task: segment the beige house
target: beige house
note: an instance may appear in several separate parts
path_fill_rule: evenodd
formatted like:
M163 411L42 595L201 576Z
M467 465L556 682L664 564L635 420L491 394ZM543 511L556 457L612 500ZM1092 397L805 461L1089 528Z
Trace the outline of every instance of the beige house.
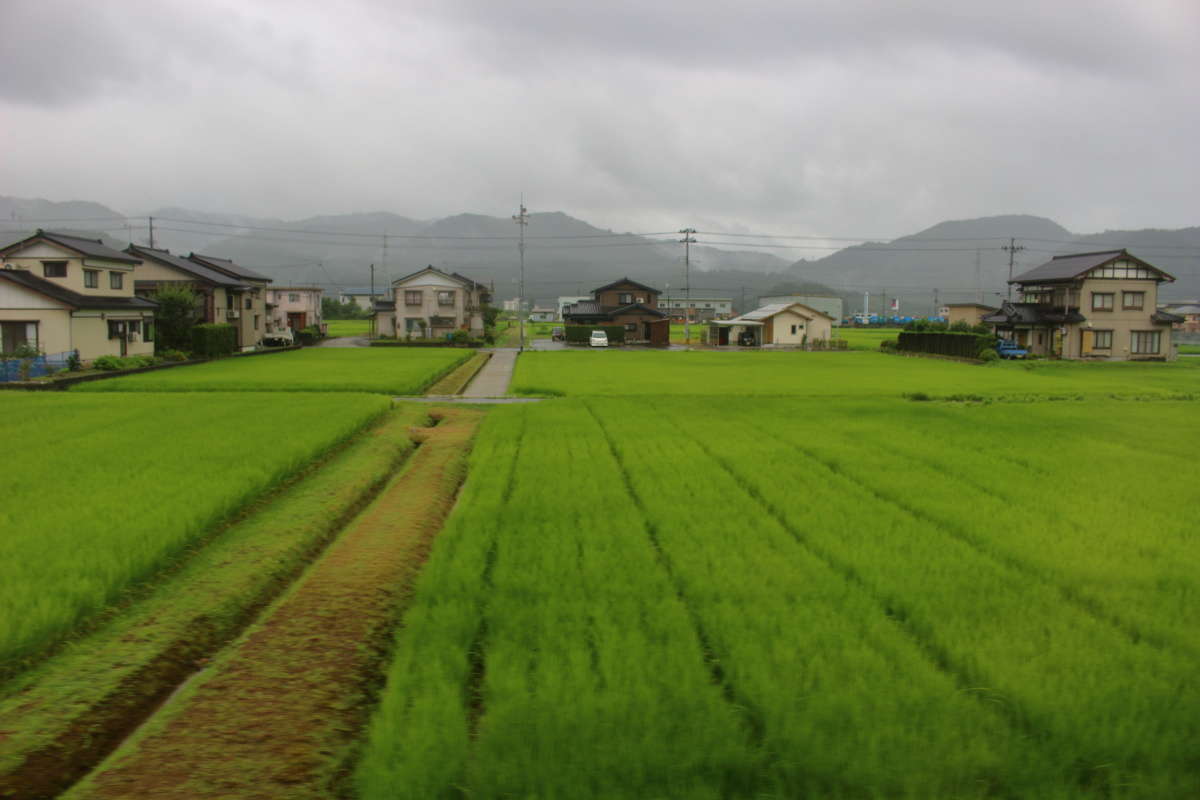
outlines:
M268 326L270 330L283 330L289 328L296 331L311 326L324 330L321 310L323 292L322 288L298 286L278 286L270 289L267 306L269 314Z
M201 303L201 320L206 323L225 323L227 310L232 305L229 298L233 295L246 292L251 288L238 279L166 250L131 244L124 252L141 260L134 283L136 295L151 299L160 288L175 287L188 287L199 296Z
M104 355L140 355L153 353L154 302L134 296L134 273L141 259L105 246L100 240L38 230L34 235L0 249L0 348L9 353L22 344L31 344L49 356L75 352L84 363Z
M998 311L996 307L975 303L964 303L960 304L949 304L945 306L948 325L953 325L958 322L963 322L973 327L981 323L983 318Z
M729 320L717 320L709 323L709 343L719 346L737 345L767 347L801 347L818 348L826 345L832 337L834 318L830 315L800 303L769 304Z
M238 281L239 287L227 287L225 293L225 306L222 312L218 307L218 320L235 325L238 347L245 350L251 349L260 344L266 329L267 314L266 307L267 288L273 279L226 259L190 253L187 260L195 264Z
M484 331L484 306L490 302L490 291L487 286L456 273L448 273L431 266L392 282L392 300L375 302L375 335L385 337L441 338L457 330L466 330L473 336L481 336Z
M983 318L1002 338L1011 339L1034 354L1073 359L1134 360L1172 360L1176 354L1171 341L1172 326L1183 318L1157 309L1158 284L1175 280L1172 276L1123 250L1062 255L1012 280L1022 295L1020 302L1005 302L1000 310Z

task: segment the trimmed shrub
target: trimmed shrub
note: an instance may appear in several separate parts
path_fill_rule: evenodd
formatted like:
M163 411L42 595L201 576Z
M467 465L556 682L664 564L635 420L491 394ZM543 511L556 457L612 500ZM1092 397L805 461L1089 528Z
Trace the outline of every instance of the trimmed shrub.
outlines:
M188 354L180 350L171 349L169 350L165 350L157 355L164 361L177 362L188 360Z
M195 325L191 330L192 352L201 357L216 357L233 354L237 346L237 336L235 327L229 324L219 323Z

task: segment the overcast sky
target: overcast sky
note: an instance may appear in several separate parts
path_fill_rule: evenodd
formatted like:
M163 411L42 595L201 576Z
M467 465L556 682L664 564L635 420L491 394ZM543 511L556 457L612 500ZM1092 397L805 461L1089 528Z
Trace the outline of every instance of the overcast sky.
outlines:
M639 232L680 228L851 236L901 236L942 220L1025 212L1051 217L1074 231L1200 225L1200 0L759 0L658 3L636 0L578 3L477 0L414 2L255 2L251 0L7 0L0 3L0 194L98 201L130 214L165 205L289 218L380 209L426 219L466 211L507 216L523 190L532 211L561 210L603 227Z

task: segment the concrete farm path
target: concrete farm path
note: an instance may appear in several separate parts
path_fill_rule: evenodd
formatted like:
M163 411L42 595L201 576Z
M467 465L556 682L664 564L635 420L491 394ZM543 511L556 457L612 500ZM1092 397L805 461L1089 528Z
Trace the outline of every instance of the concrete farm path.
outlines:
M499 348L494 350L491 358L461 394L462 397L479 398L503 397L507 393L519 351L515 348Z
M416 577L465 477L468 450L483 411L457 406L433 413L441 422L429 429L412 429L421 443L405 468L280 599L236 642L220 655L104 764L64 796L73 799L154 798L222 799L327 797L339 794L348 759L365 723L394 629L410 595Z

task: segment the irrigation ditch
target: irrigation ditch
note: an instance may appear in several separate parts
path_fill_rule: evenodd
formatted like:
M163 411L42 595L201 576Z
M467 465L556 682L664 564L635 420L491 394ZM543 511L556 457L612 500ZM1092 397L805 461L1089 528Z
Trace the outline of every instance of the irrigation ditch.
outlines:
M483 410L460 407L441 410L405 403L284 489L255 504L243 517L217 532L125 608L0 688L0 797L198 797L327 796L343 780L382 677L385 658L414 581L466 475L467 456Z

